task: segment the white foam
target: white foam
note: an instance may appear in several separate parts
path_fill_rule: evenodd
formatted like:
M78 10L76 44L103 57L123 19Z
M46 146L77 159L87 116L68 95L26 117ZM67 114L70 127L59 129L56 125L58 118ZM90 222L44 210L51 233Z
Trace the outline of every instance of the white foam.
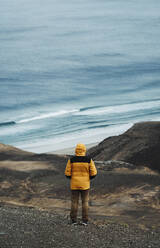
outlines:
M71 135L69 134L61 135L57 137L51 137L43 139L37 139L37 142L35 139L33 143L28 144L28 140L27 143L19 146L22 149L34 152L52 152L57 150L64 149L71 147L73 147L78 143L83 143L88 144L100 142L104 139L111 136L116 135L118 135L124 132L128 129L134 124L130 123L128 124L124 124L111 126L100 129L98 128L91 130L83 130L79 132L75 132Z
M109 114L122 113L134 111L141 110L145 110L160 107L160 101L150 101L148 102L136 103L120 105L111 106L99 108L91 109L76 113L74 114L79 115L94 115Z
M23 123L37 120L49 118L63 115L77 112L79 111L78 109L74 109L72 110L63 110L55 112L47 113L48 114L43 114L33 117L25 119L20 120L15 123Z

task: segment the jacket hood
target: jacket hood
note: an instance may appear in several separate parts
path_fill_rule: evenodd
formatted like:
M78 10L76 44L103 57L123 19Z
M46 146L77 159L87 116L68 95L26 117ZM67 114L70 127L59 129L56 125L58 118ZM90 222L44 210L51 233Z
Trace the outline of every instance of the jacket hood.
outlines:
M76 156L85 156L86 152L86 146L83 144L77 144L75 151Z

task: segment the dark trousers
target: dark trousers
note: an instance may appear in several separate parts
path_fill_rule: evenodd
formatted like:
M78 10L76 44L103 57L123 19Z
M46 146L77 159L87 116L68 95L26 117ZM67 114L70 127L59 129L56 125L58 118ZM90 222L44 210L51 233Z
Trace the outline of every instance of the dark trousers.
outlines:
M88 210L89 194L89 189L87 190L71 190L71 209L70 216L72 221L77 221L78 204L79 200L79 195L81 195L82 205L82 221L87 222L88 220Z

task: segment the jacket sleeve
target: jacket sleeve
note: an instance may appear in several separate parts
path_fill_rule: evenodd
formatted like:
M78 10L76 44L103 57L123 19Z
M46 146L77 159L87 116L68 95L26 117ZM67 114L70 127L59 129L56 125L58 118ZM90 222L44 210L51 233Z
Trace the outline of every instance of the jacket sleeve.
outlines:
M90 177L91 179L95 177L97 174L97 169L96 169L94 161L91 159L90 164Z
M71 178L71 164L70 159L69 159L66 166L65 172L65 176L69 178Z

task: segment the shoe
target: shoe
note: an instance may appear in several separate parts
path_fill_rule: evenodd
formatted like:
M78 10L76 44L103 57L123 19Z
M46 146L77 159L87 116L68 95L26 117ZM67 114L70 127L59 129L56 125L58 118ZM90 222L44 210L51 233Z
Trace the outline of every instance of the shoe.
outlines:
M83 226L87 226L88 224L88 222L87 221L83 221L82 224Z
M71 221L73 222L71 223L74 227L75 226L79 224L75 221Z

